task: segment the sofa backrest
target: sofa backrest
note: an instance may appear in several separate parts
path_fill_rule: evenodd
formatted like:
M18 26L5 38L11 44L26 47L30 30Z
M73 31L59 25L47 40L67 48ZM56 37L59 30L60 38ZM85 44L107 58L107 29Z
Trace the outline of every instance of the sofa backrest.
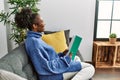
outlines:
M21 45L10 52L2 58L0 60L0 69L3 69L14 73L19 75L20 76L25 78L29 80L37 80L37 75L33 66L31 62L26 53L24 44Z

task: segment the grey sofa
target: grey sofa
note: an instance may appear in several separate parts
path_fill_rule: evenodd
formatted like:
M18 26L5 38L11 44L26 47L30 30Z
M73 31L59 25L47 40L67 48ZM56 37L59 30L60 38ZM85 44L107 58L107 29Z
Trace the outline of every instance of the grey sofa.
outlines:
M29 58L26 54L25 48L24 44L21 44L21 45L10 52L2 58L0 60L0 69L3 69L14 73L29 80L38 80L38 78L35 70ZM78 53L77 55L82 59L80 60L83 60L82 56Z
M22 45L21 45L15 49L10 52L2 58L0 60L0 69L3 69L14 73L20 75L20 76L25 78L29 80L37 80L37 76L33 66L30 60L26 54L25 48L23 43Z

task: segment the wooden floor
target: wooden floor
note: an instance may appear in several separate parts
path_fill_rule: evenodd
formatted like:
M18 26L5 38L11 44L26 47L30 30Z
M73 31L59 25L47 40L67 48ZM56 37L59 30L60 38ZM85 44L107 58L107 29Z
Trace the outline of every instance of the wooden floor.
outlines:
M119 69L115 68L117 69L108 68L110 69L96 69L95 75L94 75L92 80L120 80L120 67Z

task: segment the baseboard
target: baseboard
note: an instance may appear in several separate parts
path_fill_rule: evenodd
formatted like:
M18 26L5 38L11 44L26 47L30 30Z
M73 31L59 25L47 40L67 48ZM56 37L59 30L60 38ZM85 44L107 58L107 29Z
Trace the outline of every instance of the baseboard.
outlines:
M93 62L89 61L85 61L85 62L93 65Z

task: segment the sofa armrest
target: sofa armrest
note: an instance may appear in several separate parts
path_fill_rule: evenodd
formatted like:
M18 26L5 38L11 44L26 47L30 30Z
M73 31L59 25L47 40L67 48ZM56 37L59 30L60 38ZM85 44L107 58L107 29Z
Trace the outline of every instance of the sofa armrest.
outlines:
M78 51L76 55L80 58L80 59L83 63L84 60L79 50Z

